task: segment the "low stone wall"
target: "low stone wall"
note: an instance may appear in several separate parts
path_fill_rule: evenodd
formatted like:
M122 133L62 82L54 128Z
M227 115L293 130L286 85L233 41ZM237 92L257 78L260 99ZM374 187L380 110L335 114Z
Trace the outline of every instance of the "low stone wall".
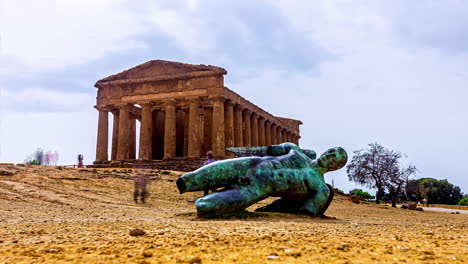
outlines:
M206 160L206 158L173 158L171 159L160 160L144 161L136 160L114 161L110 162L96 163L92 165L88 165L85 167L92 168L144 168L165 170L169 170L187 172L195 170L201 167Z
M431 204L430 203L429 208L431 207L438 208L452 209L459 210L468 210L468 206L453 205L435 204ZM424 207L428 207L422 204L418 204L418 206Z

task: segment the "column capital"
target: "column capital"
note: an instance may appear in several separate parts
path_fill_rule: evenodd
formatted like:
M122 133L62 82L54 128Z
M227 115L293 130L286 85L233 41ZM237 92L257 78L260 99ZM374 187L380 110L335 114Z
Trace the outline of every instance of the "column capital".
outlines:
M262 116L259 116L258 120L264 122L266 122L266 118Z
M243 108L243 113L246 114L250 115L252 112L252 111L246 108L244 110Z
M252 113L252 118L254 119L258 119L259 117L259 115L257 113L253 112Z
M265 118L265 125L268 125L272 123L270 120Z
M112 109L110 105L95 105L94 108L101 112L103 111L106 112L110 112Z
M210 100L215 101L223 101L227 99L223 96L221 95L220 95L212 95L208 97Z
M145 101L137 103L143 108L152 108L154 106L154 102L150 101Z
M165 107L166 106L174 106L174 108L176 104L176 100L174 99L168 99L163 101Z
M112 106L111 113L114 115L119 115L120 110L118 110L120 109L114 106L113 108Z
M133 105L126 103L119 103L114 105L116 106L115 107L119 109L119 110L123 110L127 109L127 110Z
M228 106L232 105L233 107L235 104L232 100L228 99L225 101L225 104Z
M245 108L240 104L235 103L234 105L234 109L238 111L241 111Z

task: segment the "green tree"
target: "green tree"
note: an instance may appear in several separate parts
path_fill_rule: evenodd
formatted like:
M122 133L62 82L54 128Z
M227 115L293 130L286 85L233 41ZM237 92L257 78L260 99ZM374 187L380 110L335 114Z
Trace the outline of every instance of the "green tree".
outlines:
M460 187L454 185L450 183L445 179L443 180L439 180L432 178L422 178L418 180L418 186L421 197L427 199L429 203L436 204L456 204L463 198L463 194L461 191Z
M368 187L377 189L376 198L376 203L380 203L381 198L387 188L392 198L392 206L396 206L396 201L408 181L410 176L416 173L416 166L409 166L405 167L400 165L403 154L386 148L377 143L370 143L368 149L355 151L351 162L348 164L347 169L349 180Z
M349 180L368 187L377 189L376 198L376 204L380 203L380 199L385 189L385 181L387 174L383 165L385 157L386 149L382 146L377 143L370 143L368 150L360 150L354 151L354 155L351 161L347 166L347 172Z
M354 189L349 192L349 193L353 195L359 196L365 199L373 199L376 197L374 196L373 196L367 192L362 191L362 189Z
M467 206L468 206L468 196L462 199L458 202L458 205Z
M417 201L421 201L423 198L421 195L419 188L419 179L412 179L411 181L410 179L406 185L405 190L406 199L417 202Z

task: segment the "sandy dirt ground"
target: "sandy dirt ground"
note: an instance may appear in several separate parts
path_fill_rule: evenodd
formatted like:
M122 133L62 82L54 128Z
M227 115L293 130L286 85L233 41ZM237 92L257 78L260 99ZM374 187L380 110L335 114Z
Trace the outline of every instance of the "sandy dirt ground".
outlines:
M153 179L150 188L151 195L146 205L134 204L132 197L133 177L139 171L128 169L81 169L32 166L33 167L0 166L0 263L242 263L468 263L468 215L436 212L418 212L367 203L354 204L345 196L337 196L326 213L327 219L284 214L257 214L245 219L198 219L193 201L201 196L201 192L179 195L174 182L181 173L155 170L147 170ZM137 227L147 233L142 236L130 236L129 231ZM252 210L274 200L268 199L248 209Z

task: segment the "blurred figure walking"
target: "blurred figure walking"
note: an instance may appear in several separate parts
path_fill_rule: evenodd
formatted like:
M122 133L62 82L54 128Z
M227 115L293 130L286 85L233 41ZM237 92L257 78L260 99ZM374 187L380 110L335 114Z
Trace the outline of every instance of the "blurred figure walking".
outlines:
M134 179L134 202L138 204L138 196L140 196L140 200L142 204L145 204L145 197L146 199L149 195L149 194L147 190L147 185L150 179L149 175L147 175L143 172L139 171L141 172L137 173Z

